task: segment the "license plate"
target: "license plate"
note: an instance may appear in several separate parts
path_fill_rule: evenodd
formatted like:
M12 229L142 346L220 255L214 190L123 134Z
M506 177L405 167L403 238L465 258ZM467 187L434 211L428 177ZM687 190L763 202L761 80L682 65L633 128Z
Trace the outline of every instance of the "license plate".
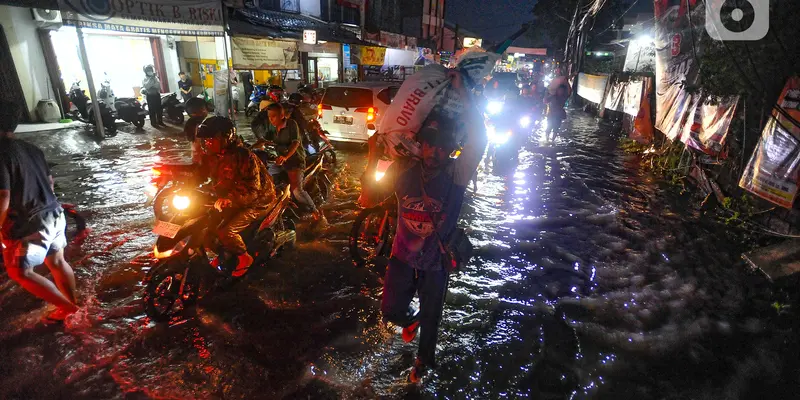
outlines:
M334 116L334 123L352 125L353 123L353 117L351 116Z
M155 226L153 230L154 233L160 236L164 236L170 238L175 238L181 227L181 225L171 223L164 221L158 221Z

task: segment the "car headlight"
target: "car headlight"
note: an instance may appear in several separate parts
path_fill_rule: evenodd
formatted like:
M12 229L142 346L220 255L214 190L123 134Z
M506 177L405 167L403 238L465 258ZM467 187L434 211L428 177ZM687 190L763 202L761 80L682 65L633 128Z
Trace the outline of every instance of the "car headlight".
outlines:
M531 122L531 120L529 116L523 116L520 120L520 126L523 128L527 128L530 126Z
M503 107L503 103L498 101L491 101L487 106L487 111L490 115L494 115L498 114L502 111Z
M172 200L172 204L175 209L180 210L184 210L188 208L190 204L190 200L187 196L175 195Z

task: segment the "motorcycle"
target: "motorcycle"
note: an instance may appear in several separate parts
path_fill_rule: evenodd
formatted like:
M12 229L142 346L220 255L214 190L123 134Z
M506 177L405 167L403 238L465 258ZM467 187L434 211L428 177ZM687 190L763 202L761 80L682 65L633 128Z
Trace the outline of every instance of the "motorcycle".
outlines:
M252 117L260 111L260 103L263 97L267 96L269 85L256 85L253 87L253 91L250 97L248 105L245 111L245 115L248 117Z
M397 222L397 201L396 196L392 195L376 206L364 209L358 214L353 224L348 240L350 254L355 266L364 266L371 262L378 257L388 258L390 255ZM374 177L366 177L373 179L377 182L381 182L385 176L388 169L392 162L385 160L379 160Z
M157 220L168 220L174 216L174 211L172 206L167 200L171 198L178 192L188 185L192 185L196 184L195 173L197 166L190 164L157 164L152 169L152 176L150 185L146 189L146 193L148 197L147 205L152 204L154 210L154 214Z
M215 196L199 189L178 191L170 200L179 212L168 221L159 220L153 231L158 235L153 254L158 261L147 273L144 280L144 293L143 298L145 313L155 322L166 322L178 316L181 312L219 287L223 287L235 281L232 273L237 263L237 257L224 251L222 247L215 243L216 261L212 261L206 248L206 235L213 234L215 228L211 224ZM275 202L263 211L262 215L241 233L249 253L254 256L253 268L264 265L278 255L283 249L292 248L296 242L296 233L294 223L286 214L291 202L289 186L282 186Z
M72 106L68 114L72 118L88 124L95 124L94 108L92 106L92 102L80 87L81 80L76 80L71 86L69 96ZM98 101L101 117L105 131L105 136L115 136L117 132L115 121L116 119L112 110L104 101Z
M179 101L176 93L162 94L161 100L164 118L177 125L182 125L185 119L184 112L184 104Z
M325 167L327 157L325 153L321 152L307 157L303 183L305 191L308 192L315 204L320 205L326 201L330 194L332 183L327 173L328 171ZM289 180L288 175L282 166L277 165L274 161L278 154L274 146L268 144L262 149L254 149L254 152L262 161L266 165L276 187L281 186L288 185ZM293 199L297 205L297 199Z

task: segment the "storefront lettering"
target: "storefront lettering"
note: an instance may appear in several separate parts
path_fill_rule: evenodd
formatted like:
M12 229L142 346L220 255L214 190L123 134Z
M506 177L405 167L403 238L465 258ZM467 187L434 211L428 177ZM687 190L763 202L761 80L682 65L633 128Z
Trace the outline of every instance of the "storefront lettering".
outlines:
M162 19L187 20L200 21L221 21L221 15L218 8L201 7L173 6L170 13L164 9L165 5L153 2L130 0L109 0L109 4L112 14L118 14L118 16L123 18L130 17L140 17Z

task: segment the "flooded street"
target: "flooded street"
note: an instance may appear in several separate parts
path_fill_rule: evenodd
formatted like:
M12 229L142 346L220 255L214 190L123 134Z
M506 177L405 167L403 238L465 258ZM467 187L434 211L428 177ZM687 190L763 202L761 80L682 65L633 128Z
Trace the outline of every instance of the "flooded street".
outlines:
M0 292L0 398L137 399L141 398L310 399L364 398L699 399L795 398L799 380L797 331L777 316L764 278L743 268L739 254L748 249L741 234L709 217L702 217L688 197L642 170L639 158L619 150L618 139L588 114L571 113L566 132L554 145L541 145L535 135L514 167L496 174L492 165L481 164L477 191L469 190L462 216L478 253L466 270L450 282L438 352L440 367L418 387L405 383L416 349L380 323L381 277L373 271L354 267L347 251L347 237L356 212L360 175L366 162L366 148L338 145L339 167L332 198L324 208L331 227L318 236L299 226L297 249L228 290L206 297L182 322L171 326L150 323L143 312L141 279L152 262L153 212L145 203L153 163L189 161L190 149L178 128L119 135L96 145L83 130L25 134L18 136L40 146L53 164L57 193L63 202L75 203L87 218L92 233L67 251L78 280L82 309L63 326L45 326L39 321L48 309L1 273Z

